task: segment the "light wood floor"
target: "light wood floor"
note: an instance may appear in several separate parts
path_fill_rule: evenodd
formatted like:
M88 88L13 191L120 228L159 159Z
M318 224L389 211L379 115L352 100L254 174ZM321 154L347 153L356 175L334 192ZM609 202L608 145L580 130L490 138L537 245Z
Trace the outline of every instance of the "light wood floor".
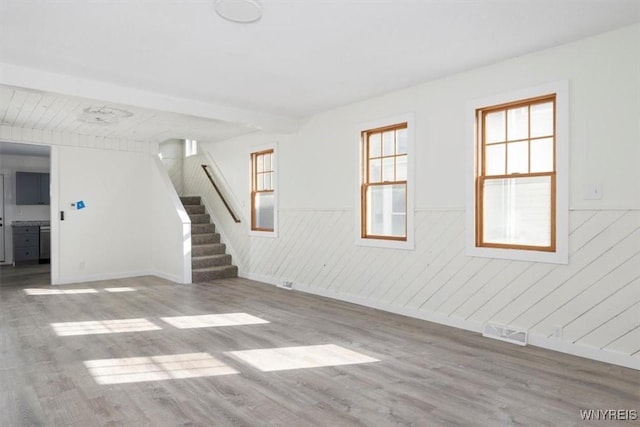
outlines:
M580 419L580 409L640 409L640 372L532 347L521 347L484 338L475 334L354 305L277 288L238 278L199 285L177 285L153 276L50 288L48 274L39 266L32 271L3 267L0 271L0 426L381 426L404 425L426 426L589 425ZM84 362L106 359L206 353L237 374L148 381L99 384ZM263 372L229 353L233 351L332 344L380 361L376 362ZM58 337L51 323L133 319L144 319L160 328L146 331ZM161 317L213 314L244 313L269 321L263 324L180 329L162 321ZM63 290L95 289L94 293L28 295L32 288ZM134 287L130 292L107 292L107 288ZM158 369L172 371L170 363ZM638 424L631 420L618 425Z

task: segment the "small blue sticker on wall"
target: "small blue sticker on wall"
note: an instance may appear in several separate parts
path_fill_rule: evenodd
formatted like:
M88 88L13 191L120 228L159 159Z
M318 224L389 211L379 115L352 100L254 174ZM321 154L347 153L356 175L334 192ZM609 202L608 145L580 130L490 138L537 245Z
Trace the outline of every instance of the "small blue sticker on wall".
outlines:
M81 201L76 202L76 208L79 210L85 208L85 204L84 201L80 200Z

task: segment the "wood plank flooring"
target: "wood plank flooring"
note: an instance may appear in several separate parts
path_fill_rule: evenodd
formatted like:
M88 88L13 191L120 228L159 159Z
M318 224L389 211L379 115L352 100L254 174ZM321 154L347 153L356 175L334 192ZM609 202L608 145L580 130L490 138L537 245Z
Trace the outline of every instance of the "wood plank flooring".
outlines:
M640 410L640 372L532 347L521 347L484 338L476 334L346 303L278 288L243 279L229 279L201 285L178 285L152 276L51 287L47 270L38 265L30 270L0 267L0 426L392 426L396 425L431 426L590 425L580 418L580 409ZM379 360L375 362L265 372L230 354L237 351L318 345L332 345ZM165 317L218 314L245 313L270 323L181 329L161 319ZM160 327L156 329L102 334L88 328L83 335L58 336L51 323L74 325L80 333L87 324L66 322L99 322L115 329L121 319L142 319ZM200 367L158 362L154 357L202 353L218 361L230 374L179 378L185 372L198 374ZM85 362L116 359L115 383L99 384ZM138 358L135 367L151 380L166 374L171 379L139 381L116 371L134 358ZM37 294L36 289L83 292L87 288L93 293ZM154 360L150 370L139 360ZM639 425L633 419L616 425ZM600 420L591 425L607 425Z

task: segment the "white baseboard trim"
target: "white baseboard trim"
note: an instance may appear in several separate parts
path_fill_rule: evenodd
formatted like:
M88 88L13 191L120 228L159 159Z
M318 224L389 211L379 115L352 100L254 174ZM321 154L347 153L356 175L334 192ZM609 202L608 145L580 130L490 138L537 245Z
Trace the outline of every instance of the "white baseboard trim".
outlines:
M79 276L73 276L61 278L51 285L56 285L77 284L87 282L92 282L106 280L112 280L138 277L143 276L158 276L157 272L148 271L139 271L123 272L99 274L95 274Z
M293 289L303 292L347 302L406 316L470 331L481 333L482 327L481 323L458 318L449 317L435 313L426 312L388 304L354 295L343 294L329 290L317 288L298 283L294 283ZM638 370L640 370L640 358L628 355L580 345L556 339L530 333L529 338L530 345L589 359ZM268 276L244 272L239 276L279 287L282 280Z
M186 281L183 276L178 275L170 274L162 272L156 271L153 272L148 274L150 274L179 284L190 284L193 282L189 281Z
M555 338L549 338L542 335L538 335L529 333L529 344L539 347L568 354L607 363L621 366L633 369L640 370L640 358L620 353L616 353L593 347L589 347L565 341Z

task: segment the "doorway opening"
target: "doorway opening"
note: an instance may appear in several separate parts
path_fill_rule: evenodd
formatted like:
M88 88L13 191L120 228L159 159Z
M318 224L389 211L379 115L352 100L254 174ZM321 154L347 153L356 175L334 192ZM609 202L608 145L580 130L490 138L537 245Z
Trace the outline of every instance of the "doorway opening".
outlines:
M0 281L4 285L10 282L16 284L27 284L37 279L39 286L46 277L47 284L51 284L51 265L53 256L51 249L51 188L50 184L51 162L51 146L0 141Z

